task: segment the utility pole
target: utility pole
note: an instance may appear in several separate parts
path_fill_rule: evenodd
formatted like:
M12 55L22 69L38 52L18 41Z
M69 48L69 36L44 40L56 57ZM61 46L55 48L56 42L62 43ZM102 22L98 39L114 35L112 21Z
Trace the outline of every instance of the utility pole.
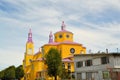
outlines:
M117 49L117 54L118 52L118 47Z

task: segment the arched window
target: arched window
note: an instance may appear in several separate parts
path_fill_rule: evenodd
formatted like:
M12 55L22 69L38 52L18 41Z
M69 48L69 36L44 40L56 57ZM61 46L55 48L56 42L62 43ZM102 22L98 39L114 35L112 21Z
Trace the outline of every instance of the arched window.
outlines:
M62 62L62 67L65 68L65 64L63 63Z
M71 64L69 62L68 64L68 70L72 69L71 68Z

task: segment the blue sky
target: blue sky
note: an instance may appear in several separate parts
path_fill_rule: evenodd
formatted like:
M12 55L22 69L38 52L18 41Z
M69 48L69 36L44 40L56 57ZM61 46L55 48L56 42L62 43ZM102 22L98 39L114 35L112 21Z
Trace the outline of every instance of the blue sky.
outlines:
M29 28L32 28L34 45L35 45L35 52L37 52L42 45L46 43L48 43L48 36L51 30L54 33L60 30L62 20L63 21L65 21L66 27L66 29L73 32L74 34L74 41L82 44L87 48L87 52L91 49L92 52L99 52L97 51L105 52L106 48L108 48L110 53L111 52L116 52L118 47L120 53L120 1L118 0L75 0L77 1L69 0L0 0L0 70L1 70L11 65L13 65L17 66L21 64L23 59L25 50L25 46L27 39Z

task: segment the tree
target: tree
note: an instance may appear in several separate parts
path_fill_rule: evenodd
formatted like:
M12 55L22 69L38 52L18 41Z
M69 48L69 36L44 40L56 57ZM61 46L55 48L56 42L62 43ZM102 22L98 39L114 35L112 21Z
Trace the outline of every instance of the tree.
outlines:
M21 64L20 67L19 65L16 69L15 66L10 66L7 68L1 71L0 72L0 79L5 80L12 80L16 78L20 80L20 77L21 79L24 75L23 69Z
M62 68L62 72L61 77L63 79L69 79L70 78L70 74L68 70L69 69Z
M11 80L15 79L15 66L11 66L7 68L4 70L4 76L5 80Z
M23 66L22 65L18 66L15 70L15 73L16 79L20 80L24 75L24 73Z
M1 71L0 72L0 79L4 79L4 70L3 70Z
M61 75L60 74L61 67L62 65L61 66L62 60L61 59L61 55L57 49L51 48L48 52L45 57L46 58L46 62L45 60L47 67L48 65L47 71L48 69L48 75L50 76L54 76L55 80L57 80L57 76Z

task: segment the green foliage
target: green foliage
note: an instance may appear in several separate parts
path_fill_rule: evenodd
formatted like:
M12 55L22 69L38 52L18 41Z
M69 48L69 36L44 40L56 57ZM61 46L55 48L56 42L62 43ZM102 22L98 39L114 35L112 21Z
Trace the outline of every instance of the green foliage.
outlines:
M48 75L50 76L54 76L55 78L55 80L57 80L57 76L60 75L61 65L62 61L61 60L61 55L57 49L51 48L48 52L45 57L46 59L46 64L48 67L47 71L48 69Z
M70 74L70 73L67 69L63 68L62 67L62 71L61 78L64 79L69 79L71 77Z
M24 75L23 69L21 64L20 67L19 65L16 69L15 66L10 66L7 68L1 71L0 72L0 79L5 80L14 80L16 78L19 80L20 80L20 77L21 79Z
M0 79L4 79L4 70L0 72Z
M7 68L6 68L4 72L4 77L6 80L10 80L15 79L15 66L11 66Z
M37 80L47 80L44 78L37 78L39 79L34 79Z
M18 66L15 70L16 75L16 79L20 80L24 75L24 73L22 65Z

